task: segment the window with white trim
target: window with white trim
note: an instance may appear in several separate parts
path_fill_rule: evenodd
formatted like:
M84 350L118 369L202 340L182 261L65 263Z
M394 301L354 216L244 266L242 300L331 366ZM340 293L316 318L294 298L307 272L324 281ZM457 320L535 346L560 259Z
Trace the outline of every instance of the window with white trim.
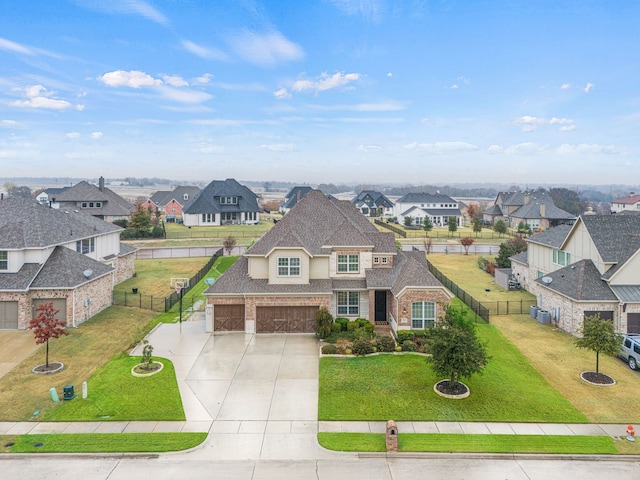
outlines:
M6 251L0 251L0 270L8 270L8 252Z
M234 205L238 203L238 197L236 196L222 196L224 197L220 197L220 202L221 204Z
M340 273L355 273L359 272L359 256L356 254L337 254L337 271Z
M373 259L373 263L375 264L379 264L380 262L380 257L374 257Z
M553 263L560 266L566 266L571 264L571 254L567 252L557 249L553 249Z
M202 216L202 223L215 223L215 213L203 213Z
M348 291L341 291L337 293L337 315L359 316L359 296L358 292Z
M76 243L76 251L79 253L86 254L91 253L95 251L95 238L87 238L89 239L78 240Z
M222 212L221 215L221 220L224 221L236 221L237 219L237 212Z
M300 257L278 257L278 276L300 276Z
M381 262L382 260L382 264L387 264L388 259L386 258L388 257L382 257Z
M412 329L418 329L422 330L428 328L433 327L435 323L435 303L431 302L414 302L412 305L412 316L411 323Z

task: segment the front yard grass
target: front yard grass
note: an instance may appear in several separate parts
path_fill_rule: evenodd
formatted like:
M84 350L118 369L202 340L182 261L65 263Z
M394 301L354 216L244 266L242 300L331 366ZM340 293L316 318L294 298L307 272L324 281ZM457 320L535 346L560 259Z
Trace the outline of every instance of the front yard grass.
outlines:
M477 325L477 331L480 339L485 342L491 359L483 373L462 381L470 387L471 395L465 400L450 400L437 395L433 390L434 384L440 380L432 371L424 356L412 354L387 354L359 357L325 357L320 359L319 420L385 421L392 418L397 421L452 421L533 422L584 423L588 419L574 407L537 372L531 367L523 355L492 325Z

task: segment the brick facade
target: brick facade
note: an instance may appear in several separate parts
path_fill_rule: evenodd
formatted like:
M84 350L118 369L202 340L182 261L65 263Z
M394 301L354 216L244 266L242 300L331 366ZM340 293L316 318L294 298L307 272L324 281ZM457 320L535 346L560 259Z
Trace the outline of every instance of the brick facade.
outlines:
M130 252L132 253L122 256L118 257L113 263L113 267L115 268L113 284L118 284L132 277L134 273L135 269L135 252Z
M411 329L411 319L412 303L417 302L432 302L436 304L436 321L445 314L445 306L449 304L450 298L444 289L438 289L408 290L399 295L394 304L394 310L393 314L394 318L398 319L398 330L404 330Z

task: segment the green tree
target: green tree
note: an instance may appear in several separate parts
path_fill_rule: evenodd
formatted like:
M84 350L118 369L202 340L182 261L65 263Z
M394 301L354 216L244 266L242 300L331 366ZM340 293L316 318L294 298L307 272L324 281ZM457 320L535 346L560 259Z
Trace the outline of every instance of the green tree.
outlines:
M429 343L429 352L431 356L426 358L434 372L439 376L448 378L451 390L463 378L467 378L477 373L481 373L488 362L489 358L486 352L486 347L477 339L473 323L466 320L463 313L448 306L445 310L445 316L440 318L433 330Z
M48 302L40 305L36 308L37 316L30 321L29 327L33 332L37 346L46 342L46 357L45 368L49 368L49 339L53 338L57 338L61 335L69 335L65 329L66 323L54 317L60 312L55 309L52 302Z
M328 337L331 333L331 327L333 320L333 316L326 307L322 307L317 310L316 316L316 334L319 338L323 339Z
M412 225L414 218L411 216L405 216L404 219L404 225L407 226L407 227Z
M136 206L136 210L131 214L131 218L128 223L127 227L136 231L136 232L139 237L143 237L148 235L152 227L152 222L151 215L148 210L143 207L139 202Z
M493 228L495 232L499 234L500 237L507 232L507 226L503 219L502 221L501 219L495 222Z
M424 231L428 234L433 228L433 224L429 216L425 216L423 223L423 227Z
M577 216L585 212L588 205L588 202L582 198L578 192L564 188L550 188L549 194L553 200L555 205L565 211Z
M448 228L449 232L453 233L453 232L457 231L457 218L454 216L450 216L448 219Z
M511 262L509 258L510 257L517 254L527 250L527 244L525 240L519 237L513 237L500 245L498 255L496 258L496 265L501 268L511 268Z
M482 231L482 219L479 217L473 217L472 220L472 229L475 234L476 232L476 235Z
M596 353L596 374L599 374L599 357L600 353L613 356L618 353L621 341L621 336L615 332L615 327L612 321L600 318L600 314L584 317L583 325L578 331L580 337L575 340L575 345L579 348L587 349Z

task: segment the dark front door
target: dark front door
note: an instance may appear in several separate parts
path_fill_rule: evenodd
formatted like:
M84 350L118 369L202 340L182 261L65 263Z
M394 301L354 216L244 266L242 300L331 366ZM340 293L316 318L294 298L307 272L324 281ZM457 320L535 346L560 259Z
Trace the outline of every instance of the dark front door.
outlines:
M375 291L375 312L374 314L375 318L375 322L387 322L387 291Z

